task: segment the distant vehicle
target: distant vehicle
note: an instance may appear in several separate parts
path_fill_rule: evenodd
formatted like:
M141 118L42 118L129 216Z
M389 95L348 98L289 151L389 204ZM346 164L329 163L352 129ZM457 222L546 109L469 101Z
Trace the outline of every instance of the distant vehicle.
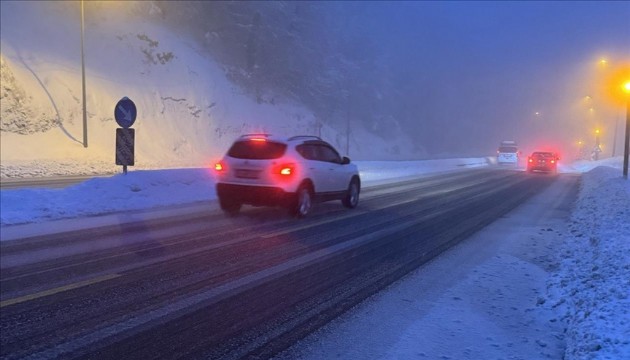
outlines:
M288 138L280 138L265 134L251 134L242 136L236 140L221 161L215 164L215 170L217 177L216 191L221 209L229 215L237 214L243 204L258 206L284 206L296 217L303 217L308 214L313 203L338 199L346 208L355 208L358 204L361 183L357 166L346 157L341 157L334 147L317 136L296 136Z
M538 171L545 172L557 173L557 165L559 160L559 156L553 152L535 152L530 156L528 157L527 164L527 171L530 172Z
M514 141L502 141L499 146L497 153L497 163L500 165L512 165L517 166L519 160L520 152L518 149L517 143Z

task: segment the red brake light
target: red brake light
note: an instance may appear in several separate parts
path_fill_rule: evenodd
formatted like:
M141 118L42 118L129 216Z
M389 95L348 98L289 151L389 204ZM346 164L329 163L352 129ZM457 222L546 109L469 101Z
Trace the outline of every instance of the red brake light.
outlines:
M551 162L552 164L555 163L555 160L552 159Z
M219 172L223 171L225 169L224 165L220 162L219 162L215 164L215 170Z
M276 166L275 173L280 175L284 178L285 178L289 177L295 173L296 167L295 169L295 164L291 163L287 164L282 164L277 167Z
M533 160L532 158L528 158L530 159L528 160L530 163L534 161Z
M253 141L260 142L264 142L267 140L264 138L252 138L249 140Z

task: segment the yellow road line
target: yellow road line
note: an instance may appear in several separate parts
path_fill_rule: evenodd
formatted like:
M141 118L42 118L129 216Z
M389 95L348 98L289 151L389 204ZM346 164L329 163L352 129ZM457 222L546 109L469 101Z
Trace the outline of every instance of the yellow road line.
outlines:
M0 308L32 300L66 291L75 289L97 283L116 278L122 276L118 274L109 274L103 276L79 282L74 283L60 287L51 289L36 293L12 299L10 299L0 302Z

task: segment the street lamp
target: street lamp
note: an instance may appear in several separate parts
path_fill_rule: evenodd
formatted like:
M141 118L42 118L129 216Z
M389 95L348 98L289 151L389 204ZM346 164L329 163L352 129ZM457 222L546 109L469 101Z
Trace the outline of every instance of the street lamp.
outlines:
M601 152L600 141L599 134L600 136L600 131L601 130L597 129L595 131L595 141L594 156L595 160L598 160L599 158L599 153Z
M623 176L627 181L628 177L628 168L630 148L630 81L626 81L623 86L623 90L626 95L626 121L625 142L624 151L623 172Z
M576 159L581 160L585 159L586 155L585 154L584 147L584 143L582 140L578 140L577 145L578 145L578 149Z
M619 106L626 106L626 127L624 147L623 174L624 179L628 179L628 171L630 132L630 59L620 62L611 71L607 71L604 79L601 83L602 87L601 89L605 99L609 100L612 105Z
M84 148L88 148L87 131L87 122L86 99L85 71L84 56L84 4L83 0L80 1L81 9L81 55L82 77L82 95L83 117L83 142Z

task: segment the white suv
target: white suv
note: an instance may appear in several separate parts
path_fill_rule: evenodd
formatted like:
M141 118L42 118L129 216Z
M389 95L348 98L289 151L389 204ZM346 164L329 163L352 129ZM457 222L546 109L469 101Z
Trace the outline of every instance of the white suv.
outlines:
M222 210L231 215L237 214L243 204L258 206L286 206L294 216L301 217L307 215L313 202L318 202L339 199L346 208L355 208L358 203L361 183L357 167L346 157L342 157L330 144L315 136L296 136L288 138L279 138L266 134L248 134L237 139L220 162L215 164L217 196Z

